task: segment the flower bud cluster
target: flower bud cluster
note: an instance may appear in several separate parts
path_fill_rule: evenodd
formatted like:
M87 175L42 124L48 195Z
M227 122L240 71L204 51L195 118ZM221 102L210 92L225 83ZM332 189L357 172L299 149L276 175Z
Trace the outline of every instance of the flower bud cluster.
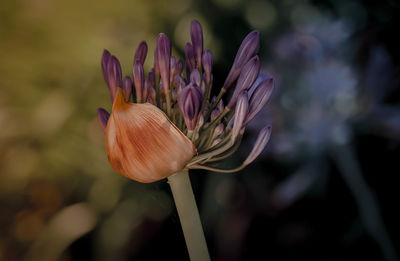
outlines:
M243 40L227 77L217 96L210 97L213 86L213 59L211 51L204 50L202 26L195 19L191 24L191 40L184 47L185 61L178 59L171 54L170 39L163 32L158 36L154 53L154 66L146 75L144 65L148 50L146 42L141 42L134 55L132 75L122 79L121 67L118 59L105 50L101 62L104 78L109 88L113 106L111 115L101 107L98 111L98 118L103 129L106 133L107 152L110 163L116 171L135 180L150 182L164 178L183 168L199 168L225 172L237 171L249 164L259 155L268 142L272 128L268 126L261 130L252 151L242 165L232 170L219 169L213 166L236 151L241 141L247 124L252 120L268 101L274 88L274 80L260 72L260 62L258 54L260 39L258 31L253 31ZM229 89L233 89L226 107L222 99L224 95ZM156 161L147 159L149 157L157 159ZM152 173L146 169L151 169Z

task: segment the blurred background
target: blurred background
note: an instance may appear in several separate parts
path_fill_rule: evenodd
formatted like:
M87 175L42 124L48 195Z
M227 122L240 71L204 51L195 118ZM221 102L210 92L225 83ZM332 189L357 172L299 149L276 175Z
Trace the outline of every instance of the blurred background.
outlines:
M150 49L145 70L151 68L156 35L164 31L172 41L174 55L182 57L184 45L190 38L189 31L191 19L199 19L205 34L205 47L214 54L214 91L223 84L242 39L253 29L258 29L262 36L260 55L264 72L276 79L276 87L271 101L249 127L241 149L223 166L236 166L245 158L255 140L258 130L270 122L273 127L271 141L256 162L237 174L219 174L206 171L193 171L191 176L212 260L398 260L400 241L398 222L398 185L400 145L400 58L398 30L400 3L394 0L373 1L367 0L269 0L185 0L155 1L132 0L105 1L53 0L0 0L0 260L151 260L161 258L188 260L182 231L169 188L165 181L149 184L141 184L122 177L113 171L107 161L104 144L104 135L97 121L96 108L103 107L110 110L109 95L101 73L100 61L103 48L108 49L120 59L124 75L130 75L134 51L141 40L146 40Z

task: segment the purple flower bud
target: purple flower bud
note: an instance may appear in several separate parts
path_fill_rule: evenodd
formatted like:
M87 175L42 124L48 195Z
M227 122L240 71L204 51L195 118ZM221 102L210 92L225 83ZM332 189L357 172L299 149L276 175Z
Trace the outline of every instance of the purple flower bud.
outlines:
M148 81L150 86L153 87L155 86L155 72L154 68L149 72L148 73Z
M98 108L97 112L97 116L101 127L104 132L105 132L108 120L110 115L106 110L102 108Z
M183 115L185 122L189 131L194 130L197 122L203 98L203 96L199 88L196 84L191 83L181 91L178 98L178 105Z
M170 84L173 82L173 79L176 73L175 74L176 66L176 58L173 56L171 56L170 59L170 80L169 78Z
M150 84L149 80L147 77L145 80L144 87L142 95L142 101L145 102L146 102L149 94L149 89L152 88L153 88Z
M182 71L182 61L180 60L177 61L175 57L173 56L171 56L170 65L170 83L173 83L175 75L180 75Z
M271 126L266 126L260 131L256 141L252 150L246 159L243 163L243 165L247 165L251 163L251 162L255 160L263 150L267 144L270 138L271 133L272 129Z
M123 81L123 86L122 86L124 97L126 102L129 102L132 91L132 82L130 77L128 76L126 76Z
M191 72L190 77L190 82L194 83L198 86L202 85L201 84L201 78L200 73L198 69L195 69Z
M186 86L186 84L183 78L179 75L175 75L173 83L174 86L178 92L178 95L182 89Z
M185 66L186 72L186 81L189 82L190 82L190 74L191 70L190 67L191 67L189 62L186 60Z
M109 85L108 80L107 66L109 59L110 61L111 56L110 52L108 50L104 50L103 53L102 57L101 62L102 71L105 82Z
M220 111L218 109L214 109L212 112L210 118L211 116L211 121L213 121L220 115Z
M211 148L215 146L221 142L223 140L220 138L216 138L218 139L215 139L211 145Z
M136 50L134 57L134 64L137 61L141 61L139 62L143 65L145 61L147 54L148 49L147 45L145 41L142 41L139 45L137 49Z
M247 91L242 91L239 96L238 99L237 105L235 110L235 114L233 124L232 132L231 136L231 140L234 141L238 135L243 126L243 123L248 113L249 102L248 101L248 96Z
M171 71L175 70L177 60L176 60L175 56L171 55L170 60L170 69Z
M156 102L156 94L154 89L155 88L150 85L149 85L147 89L147 97L146 101L150 103L155 104Z
M200 88L203 94L204 97L206 89L206 85L203 79L201 82L201 87ZM209 97L206 97L207 101Z
M193 20L191 24L191 38L193 46L193 50L196 62L197 68L201 68L202 64L202 60L203 42L203 35L202 28L200 24L197 20Z
M255 81L250 88L248 92L249 97L251 97L256 88L258 87L260 83L267 79L269 77L266 74L262 73L260 73L257 77Z
M254 56L251 60L246 63L241 72L238 80L236 86L235 90L229 103L227 107L232 108L235 104L238 96L241 91L245 90L247 91L252 85L259 74L260 66L260 64L258 56Z
M186 43L185 47L185 51L186 65L188 70L189 68L189 74L195 67L195 60L194 56L193 47L190 43Z
M198 118L197 124L199 128L200 127L203 126L204 122L204 117L201 113Z
M223 123L220 123L214 130L213 135L213 139L220 135L224 130L225 127Z
M149 101L150 98L150 103L154 103L156 98L155 97L155 89L154 91L155 83L155 73L153 68L148 74L147 78L145 80L145 85L144 90L142 96L143 101Z
M118 60L115 56L111 56L107 64L107 78L109 85L112 102L114 100L116 93L118 87L122 87L122 77L121 68L120 64Z
M203 67L205 75L205 80L207 85L210 85L211 81L212 60L212 53L208 50L206 50L203 54L202 59Z
M176 68L177 74L181 74L183 69L183 64L182 60L179 59L176 64Z
M171 55L170 42L169 38L164 34L160 33L157 39L157 45L156 50L157 54L158 66L160 71L161 79L163 86L164 90L169 90L169 84L170 76L169 78L170 70L170 59Z
M248 124L257 114L264 106L269 100L270 97L274 88L274 82L273 78L268 78L258 85L257 87L252 94L249 103L249 112L244 123L244 125Z
M142 100L144 85L144 71L142 63L139 61L135 61L133 68L133 79L136 92L136 97L138 103L139 101L139 104Z
M224 106L223 100L221 99L218 104L217 107L220 112L224 111L225 107Z
M231 69L227 77L223 86L225 89L229 88L239 75L243 67L249 60L252 57L258 52L259 48L259 44L260 40L258 31L254 31L249 34L246 37L239 48Z

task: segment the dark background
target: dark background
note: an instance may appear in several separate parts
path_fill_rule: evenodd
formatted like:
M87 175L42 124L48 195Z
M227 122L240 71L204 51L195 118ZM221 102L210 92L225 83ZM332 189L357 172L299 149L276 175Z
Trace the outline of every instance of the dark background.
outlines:
M264 72L276 78L276 87L270 102L249 127L240 150L223 165L236 167L250 150L259 130L268 123L273 125L271 141L256 162L236 174L222 174L205 171L192 171L191 178L212 260L398 260L399 233L398 222L398 185L400 145L400 90L398 25L400 4L395 0L377 1L294 1L230 0L184 1L99 1L1 0L0 5L0 224L0 260L155 260L159 259L188 260L184 239L168 185L163 181L150 184L141 184L119 176L108 166L104 146L104 137L96 118L96 107L110 108L106 85L103 81L100 68L101 53L105 47L120 59L124 74L130 74L133 52L141 40L147 40L150 49L145 71L151 68L156 35L164 31L171 39L174 55L182 57L184 44L189 40L190 20L197 19L202 23L205 36L205 47L214 54L214 93L223 84L242 39L252 30L257 29L262 33L260 55Z

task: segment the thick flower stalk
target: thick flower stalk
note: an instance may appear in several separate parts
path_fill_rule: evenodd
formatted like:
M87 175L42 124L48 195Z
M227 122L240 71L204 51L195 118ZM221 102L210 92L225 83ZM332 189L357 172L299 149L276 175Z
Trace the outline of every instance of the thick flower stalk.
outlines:
M185 62L171 55L170 39L162 33L158 36L154 56L153 68L145 74L144 65L148 50L146 42L141 42L134 55L132 74L123 78L120 62L105 49L101 62L103 75L110 91L112 106L111 115L103 108L98 109L98 118L102 127L106 134L106 147L108 159L114 170L131 179L142 182L153 182L167 177L171 186L180 216L185 214L179 211L179 201L180 196L176 184L189 184L191 194L190 180L183 178L189 169L206 169L219 172L236 172L248 165L260 154L268 142L271 132L271 127L267 126L261 130L252 150L241 165L232 169L222 169L215 167L218 163L233 154L239 148L246 126L268 102L274 87L274 81L260 72L260 61L257 54L260 40L258 31L251 32L242 42L229 73L217 96L211 97L214 76L212 69L213 57L211 51L204 50L202 26L195 19L191 24L191 43L187 43L184 50ZM204 249L195 255L188 243L188 248L192 258L199 256ZM229 90L231 94L225 107L223 97ZM193 241L193 245L200 244ZM190 236L184 235L187 240Z

